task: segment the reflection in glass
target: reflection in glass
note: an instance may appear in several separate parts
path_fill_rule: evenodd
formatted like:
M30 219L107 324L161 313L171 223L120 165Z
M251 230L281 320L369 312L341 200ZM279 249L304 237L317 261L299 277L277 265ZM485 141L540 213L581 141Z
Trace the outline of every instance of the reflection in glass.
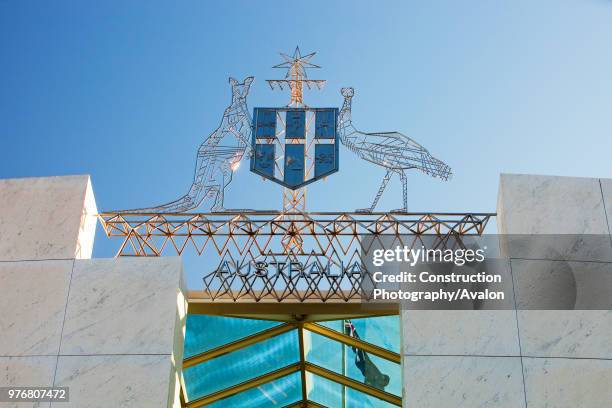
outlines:
M218 316L200 315L187 315L186 330L184 350L184 357L186 358L212 349L262 331L277 326L281 322L236 318L230 318Z
M232 407L255 408L283 407L302 400L300 374L295 373L236 395L216 402L207 406L207 408L225 408Z
M363 353L362 350L357 350L360 354L355 353L352 347L348 346L314 333L306 332L310 340L311 347L306 357L307 361L366 384L393 394L400 396L402 387L401 378L401 365L368 353ZM365 363L360 362L364 359L365 354Z
M299 362L300 354L297 328L283 334L187 368L183 372L188 399L192 401L198 398L233 386L292 364ZM362 351L315 333L305 330L304 352L307 361L331 371L378 388L397 396L401 396L401 365L367 353L367 360ZM283 324L282 322L200 315L189 315L187 321L187 332L185 342L185 356L189 357L224 345ZM301 378L298 372L208 405L214 408L231 407L261 408L266 407L283 407L301 401ZM316 375L307 372L307 393L309 399L329 407L340 408L385 408L393 406L376 398ZM386 316L351 320L352 326L345 326L344 320L317 323L340 333L347 334L347 327L353 328L361 340L398 353L400 349L399 316ZM388 383L372 380L373 373L388 376ZM371 369L365 370L367 363Z
M273 371L299 361L299 351L297 330L289 332L264 341L185 369L183 371L188 397L191 400L195 399Z
M396 353L400 353L400 331L399 316L385 316L368 318L352 319L351 321L358 332L361 339L369 343L371 343ZM343 320L334 320L336 321L320 322L319 324L342 333L343 333Z

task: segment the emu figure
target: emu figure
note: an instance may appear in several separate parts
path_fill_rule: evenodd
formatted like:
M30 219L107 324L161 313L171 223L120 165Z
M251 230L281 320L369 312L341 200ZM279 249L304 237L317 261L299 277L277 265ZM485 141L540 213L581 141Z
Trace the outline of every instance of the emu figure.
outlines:
M369 208L357 210L357 212L369 213L373 212L389 181L393 174L398 174L402 183L403 207L393 212L407 212L407 180L405 170L416 169L433 177L437 177L443 180L448 180L452 175L452 170L447 164L435 158L422 146L410 138L398 132L381 132L367 133L359 131L353 126L351 116L351 104L354 93L354 88L342 88L341 93L344 97L344 103L339 115L338 130L340 141L350 150L355 153L362 159L386 168L386 173L372 204Z

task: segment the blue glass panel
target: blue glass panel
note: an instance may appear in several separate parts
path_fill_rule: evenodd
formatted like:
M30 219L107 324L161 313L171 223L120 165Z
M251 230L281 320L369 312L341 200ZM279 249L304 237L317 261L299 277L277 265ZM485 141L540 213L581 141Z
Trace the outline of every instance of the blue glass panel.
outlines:
M307 361L320 366L336 372L342 373L343 359L343 344L308 331L305 331L309 337L310 341L310 349L305 357Z
M344 387L340 384L316 375L312 375L310 376L312 387L308 393L308 399L327 407L342 407ZM361 405L354 405L351 407L364 407Z
M366 375L358 366L355 353L351 347L346 347L347 364L345 376L360 381L395 395L401 396L402 385L401 380L401 365L370 354L365 353L366 359L364 370Z
M297 186L304 182L304 169L305 165L304 150L304 144L285 144L285 157L284 178L284 182L290 186Z
M336 159L335 155L336 151L336 146L331 144L316 144L315 147L315 177L317 178L330 173L336 170Z
M255 133L257 138L274 138L276 134L276 111L272 109L255 108L256 114L256 131Z
M254 170L262 174L266 175L270 177L274 177L275 157L275 144L256 144L254 162Z
M286 112L286 138L305 138L305 111L300 109L291 109Z
M311 349L306 358L310 362L353 379L367 384L383 390L392 394L401 395L401 365L364 352L314 333L309 333L311 344ZM345 362L345 366L343 368L343 358Z
M191 400L220 390L295 363L299 360L299 347L296 329L284 334L202 363L183 370L188 398Z
M347 387L345 388L346 398L346 406L349 407L372 408L393 408L397 406L389 403L353 389Z
M300 373L298 372L274 381L216 402L207 406L207 408L226 408L230 407L253 408L285 407L302 400L301 382Z
M277 322L251 319L231 318L218 316L198 315L187 315L185 342L184 349L184 357L186 358L212 349L273 327L281 323Z
M335 138L336 134L336 109L327 109L323 110L316 110L315 129L315 138Z
M331 381L325 378L315 375L311 375L312 387L308 394L308 399L328 407L340 407L344 406L348 408L390 408L395 406L386 402L337 383ZM345 402L343 406L343 399Z

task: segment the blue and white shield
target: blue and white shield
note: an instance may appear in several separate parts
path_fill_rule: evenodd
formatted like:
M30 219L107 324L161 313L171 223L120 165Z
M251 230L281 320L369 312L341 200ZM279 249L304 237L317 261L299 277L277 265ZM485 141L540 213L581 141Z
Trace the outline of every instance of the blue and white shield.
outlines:
M338 171L339 155L339 147L336 129L338 114L338 108L284 108L255 108L254 113L252 139L254 150L251 160L251 171L286 187L290 189L297 189Z

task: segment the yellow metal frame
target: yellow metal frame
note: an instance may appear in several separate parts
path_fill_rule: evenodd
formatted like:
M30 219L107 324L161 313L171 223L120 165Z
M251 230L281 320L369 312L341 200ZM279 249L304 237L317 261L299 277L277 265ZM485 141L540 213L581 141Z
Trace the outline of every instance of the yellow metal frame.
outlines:
M412 248L418 248L426 244L430 249L463 247L462 237L466 235L481 235L493 214L481 213L409 213L399 214L377 213L366 214L350 213L293 213L256 211L231 213L138 214L106 213L98 214L107 235L122 240L117 256L147 256L182 255L191 251L206 259L206 269L203 275L201 297L207 302L220 303L245 301L255 303L297 301L301 303L317 302L327 304L335 300L347 303L371 300L371 291L363 290L372 279L370 271L359 269L368 263L367 254L371 249L388 245L402 245ZM288 265L319 265L319 273L291 273L286 269L279 272L281 279L272 269L252 280L242 279L241 265L251 266L261 262ZM229 273L218 273L223 266L233 270ZM358 280L352 277L362 271ZM328 267L331 273L322 273Z
M359 317L371 317L398 314L398 309L379 312L365 312L360 310L360 305L349 306L345 303L319 304L290 303L282 306L286 314L279 314L279 304L246 304L227 303L224 307L217 302L205 302L201 299L189 299L189 314L210 314L231 317L251 318L280 321L284 323L188 358L183 360L183 368L186 369L294 330L297 331L299 346L299 361L287 366L193 400L187 400L186 391L183 382L181 399L183 407L190 408L202 407L289 375L299 372L301 377L302 399L284 408L319 408L324 406L308 399L306 384L306 373L310 373L382 400L396 406L401 406L401 397L379 389L307 361L304 343L305 331L317 334L349 346L359 348L366 352L397 364L401 363L400 355L363 340L349 336L316 323L317 321L336 320Z

